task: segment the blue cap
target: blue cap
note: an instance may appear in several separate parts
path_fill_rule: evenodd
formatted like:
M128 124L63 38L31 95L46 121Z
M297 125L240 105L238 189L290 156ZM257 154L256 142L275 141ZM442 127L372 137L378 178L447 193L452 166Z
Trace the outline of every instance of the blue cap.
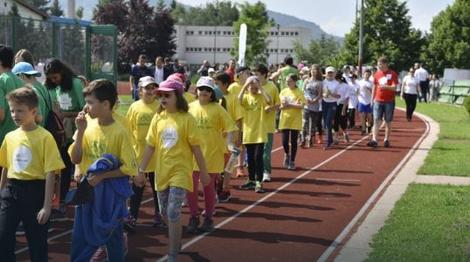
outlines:
M37 77L40 77L41 75L42 74L38 71L34 70L33 66L30 64L26 62L19 62L13 67L12 71L15 75L22 74L29 75Z

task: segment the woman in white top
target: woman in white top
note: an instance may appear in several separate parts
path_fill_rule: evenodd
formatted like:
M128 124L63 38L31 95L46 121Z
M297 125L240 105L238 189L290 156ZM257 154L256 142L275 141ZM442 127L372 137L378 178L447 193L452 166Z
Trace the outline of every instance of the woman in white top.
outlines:
M327 131L327 141L326 145L324 149L329 149L333 143L333 136L332 131L333 125L333 121L335 117L337 108L337 102L340 97L338 93L338 89L339 83L335 80L335 76L336 72L335 68L330 66L326 68L325 73L326 71L326 78L323 82L323 87L322 92L323 90L322 98L323 96L322 106L322 110L324 123L324 127Z
M416 102L421 92L419 82L414 76L414 69L410 68L408 75L403 78L401 92L401 96L403 100L404 98L406 105L406 111L407 121L411 121L413 113L416 107Z

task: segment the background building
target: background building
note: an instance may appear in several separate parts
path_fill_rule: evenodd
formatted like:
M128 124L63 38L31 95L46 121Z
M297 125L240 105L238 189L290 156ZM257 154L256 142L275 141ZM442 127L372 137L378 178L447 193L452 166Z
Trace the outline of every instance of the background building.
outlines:
M46 13L39 10L32 5L27 2L28 1L20 0L0 0L0 15L6 15L10 12L13 5L16 4L18 11L19 16L26 18L30 18L34 19L41 20L47 19L48 15Z
M230 52L233 47L233 42L234 34L233 27L220 26L192 26L176 25L176 41L177 49L174 57L190 65L201 64L203 60L208 60L211 64L227 62L231 57ZM276 64L282 62L285 56L289 55L294 56L294 42L299 41L303 46L307 46L313 38L309 29L301 27L279 27L281 28L272 27L268 38L269 44L266 50L268 54L268 64Z

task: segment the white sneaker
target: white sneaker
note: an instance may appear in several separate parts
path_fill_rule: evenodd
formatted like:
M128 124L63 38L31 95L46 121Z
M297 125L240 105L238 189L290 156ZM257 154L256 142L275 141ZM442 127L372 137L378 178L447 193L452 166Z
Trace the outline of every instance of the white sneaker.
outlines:
M263 182L270 182L271 180L271 174L269 173L264 173L263 176Z

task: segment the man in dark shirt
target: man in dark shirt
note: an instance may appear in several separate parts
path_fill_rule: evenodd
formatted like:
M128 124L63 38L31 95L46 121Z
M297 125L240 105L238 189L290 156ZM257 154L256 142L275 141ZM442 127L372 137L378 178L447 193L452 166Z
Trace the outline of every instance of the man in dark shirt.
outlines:
M138 83L140 78L146 76L152 76L153 78L153 72L151 68L146 66L147 60L147 59L146 55L142 54L140 55L139 56L138 61L131 69L129 81L130 89L132 94L132 98L136 101L140 99L139 98Z

